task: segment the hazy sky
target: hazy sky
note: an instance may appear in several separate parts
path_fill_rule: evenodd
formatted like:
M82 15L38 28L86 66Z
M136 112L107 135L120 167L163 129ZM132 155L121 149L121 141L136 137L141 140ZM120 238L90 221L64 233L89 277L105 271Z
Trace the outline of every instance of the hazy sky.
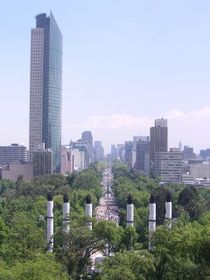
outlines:
M168 117L169 135L169 146L176 146L180 140L184 143L195 147L197 151L201 148L210 147L210 0L204 0L157 0L65 0L55 1L38 0L34 1L22 0L19 1L2 1L0 22L1 30L0 75L1 79L0 104L1 130L0 145L7 145L13 142L28 145L29 115L29 72L30 50L30 29L35 26L35 14L52 11L63 34L63 95L62 126L62 143L67 144L70 139L77 140L83 130L91 130L95 140L101 140L108 151L110 143L121 143L132 138L133 135L149 135L149 129L155 118Z

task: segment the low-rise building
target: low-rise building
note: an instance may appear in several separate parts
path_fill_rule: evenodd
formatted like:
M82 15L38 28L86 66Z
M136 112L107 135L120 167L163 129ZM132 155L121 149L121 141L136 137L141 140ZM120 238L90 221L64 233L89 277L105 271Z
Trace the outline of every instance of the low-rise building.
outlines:
M8 146L0 146L0 165L6 165L12 163L26 163L28 160L28 154L27 149L25 146L17 144L12 144Z
M61 149L61 174L65 175L67 174L71 174L73 171L73 164L72 151L70 146L62 146Z
M192 176L189 174L182 174L182 183L188 185L195 185L196 183L196 179Z
M0 169L0 179L5 180L3 179L7 179L15 181L17 180L19 176L23 176L23 180L27 181L31 181L33 177L33 166L34 165L30 164L12 163Z
M195 178L210 178L210 165L208 164L204 164L201 163L197 164L193 164L189 166L190 174L192 176Z

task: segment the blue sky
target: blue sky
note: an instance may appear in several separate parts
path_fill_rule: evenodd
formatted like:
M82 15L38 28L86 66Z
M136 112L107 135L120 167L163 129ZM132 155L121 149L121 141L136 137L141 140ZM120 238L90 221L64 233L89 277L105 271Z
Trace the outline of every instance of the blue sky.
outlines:
M195 146L196 150L210 146L210 1L178 0L174 1L162 0L143 1L139 0L95 0L29 1L2 1L1 8L2 12L0 17L1 29L0 75L1 79L0 101L0 115L2 122L1 130L0 145L6 145L12 142L16 142L28 145L29 109L29 72L30 50L30 29L35 26L35 14L52 11L58 23L63 34L64 45L63 54L63 115L62 143L68 143L70 139L75 140L79 138L82 131L91 129L95 140L102 140L107 151L111 143L119 143L131 139L133 135L149 134L149 127L153 124L153 120L162 116L168 118L170 146L176 146L181 139L184 144Z

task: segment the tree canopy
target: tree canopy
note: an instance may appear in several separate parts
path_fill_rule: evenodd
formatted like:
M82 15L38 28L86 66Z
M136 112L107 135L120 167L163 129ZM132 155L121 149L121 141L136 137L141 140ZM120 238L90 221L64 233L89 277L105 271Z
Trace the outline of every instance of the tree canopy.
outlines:
M119 208L120 222L119 226L107 221L101 221L97 223L93 216L93 230L89 231L85 225L87 220L84 209L85 203L85 197L89 194L93 203L93 209L97 206L102 193L101 181L104 164L92 165L86 170L72 174L66 177L55 174L48 176L34 178L30 183L25 181L20 176L16 182L5 180L0 181L0 279L11 280L18 279L80 279L81 273L84 279L89 278L101 280L112 279L131 279L135 280L152 279L207 279L210 269L210 190L174 184L159 186L158 181L139 174L132 170L128 170L124 164L118 162L111 167L114 175L112 187ZM52 193L54 202L55 245L53 254L46 253L46 196L49 191ZM148 208L149 198L151 194L155 195L157 203L157 230L152 236L154 251L148 252ZM71 208L70 217L70 231L68 235L62 231L62 221L63 193L69 195ZM173 227L169 230L165 225L165 201L168 191L173 195ZM134 209L134 227L126 227L126 211L127 197L130 193L133 197ZM91 255L99 251L107 255L104 261L97 269L97 274L90 274L91 262Z

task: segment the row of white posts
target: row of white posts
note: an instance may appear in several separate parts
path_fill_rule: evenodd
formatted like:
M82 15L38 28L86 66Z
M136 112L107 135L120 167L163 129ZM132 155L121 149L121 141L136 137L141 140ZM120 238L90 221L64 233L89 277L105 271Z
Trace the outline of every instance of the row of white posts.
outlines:
M48 199L47 206L47 252L53 252L53 248L54 220L53 207L54 207L52 194L48 192L47 199ZM151 243L151 238L153 233L156 229L156 203L154 195L151 195L149 205L149 220L148 218L149 226L149 251L154 249ZM70 220L69 216L70 210L70 204L68 195L64 193L63 200L63 230L65 233L69 233L70 227ZM172 223L172 200L169 192L166 197L165 208L165 218L167 227L171 229ZM127 201L127 219L126 223L129 228L129 226L133 227L134 223L134 208L133 199L131 195L129 195ZM87 217L92 218L92 202L89 193L86 198L85 213ZM92 221L88 221L86 225L92 231Z
M153 194L150 196L149 209L149 217L148 221L149 233L149 250L153 250L154 248L151 243L151 240L153 232L155 232L156 228L156 202L155 197ZM165 216L166 226L169 228L173 227L172 226L172 198L170 193L167 193L166 197L165 206ZM132 198L130 194L128 197L127 204L127 226L133 226L134 224L134 206Z
M47 198L48 202L47 203L47 251L49 252L53 252L53 248L54 242L53 238L54 232L54 216L53 211L54 205L53 198L51 193L48 193ZM69 233L70 227L70 216L69 218L70 210L70 205L69 198L67 194L64 194L63 199L63 230L65 233ZM86 216L87 216L92 219L92 204L90 195L87 195L86 199L85 212ZM90 222L87 222L87 226L91 231L92 229L92 221L88 221Z

